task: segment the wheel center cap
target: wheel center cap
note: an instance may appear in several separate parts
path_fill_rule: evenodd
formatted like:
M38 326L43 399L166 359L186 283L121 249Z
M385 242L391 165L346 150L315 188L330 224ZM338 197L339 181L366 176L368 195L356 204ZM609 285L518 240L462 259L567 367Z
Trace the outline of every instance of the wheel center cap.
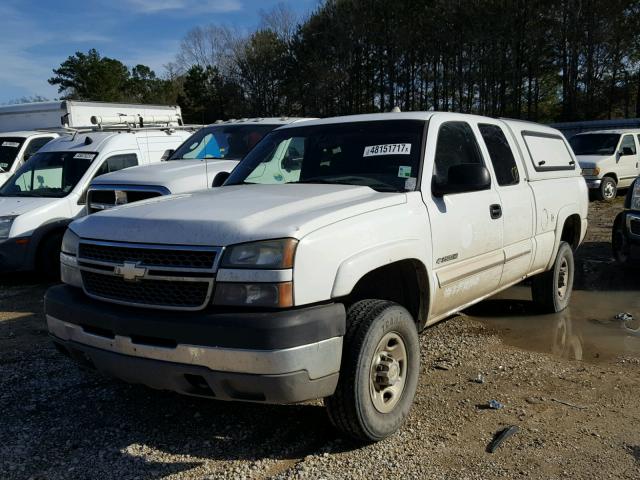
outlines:
M395 361L389 365L388 378L388 380L391 385L394 385L399 379L400 372L398 363Z

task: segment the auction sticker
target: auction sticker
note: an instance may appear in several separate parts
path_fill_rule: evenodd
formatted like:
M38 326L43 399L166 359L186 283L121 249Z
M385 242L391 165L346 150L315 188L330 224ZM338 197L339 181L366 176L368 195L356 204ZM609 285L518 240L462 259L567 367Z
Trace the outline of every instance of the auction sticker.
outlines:
M4 141L1 146L4 147L18 148L20 147L20 143L16 142Z
M364 150L363 157L377 156L382 155L410 155L412 143L398 143L396 144L388 144L380 145L366 146Z
M96 154L92 153L76 153L73 158L76 159L89 160L93 160Z

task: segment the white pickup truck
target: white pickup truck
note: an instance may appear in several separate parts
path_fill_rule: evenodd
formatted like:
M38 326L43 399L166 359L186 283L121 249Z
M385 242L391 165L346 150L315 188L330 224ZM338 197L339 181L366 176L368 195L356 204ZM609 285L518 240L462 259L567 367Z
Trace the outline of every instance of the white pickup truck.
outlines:
M583 133L573 136L569 141L576 156L588 186L596 195L599 200L610 201L616 198L618 189L629 187L640 173L640 130L603 130Z
M181 193L204 189L211 187L218 174L231 172L239 162L267 133L281 126L306 120L302 118L280 117L282 118L256 118L224 121L204 127L195 133L173 152L166 162L152 164L111 173L97 177L91 183L87 197L87 213L89 214L111 208L115 206L164 195ZM282 154L281 169L286 172L288 157L286 151Z
M85 211L86 193L91 180L106 173L153 162L159 162L162 156L175 149L192 134L193 130L181 130L174 127L138 128L119 126L115 130L102 127L82 130L70 135L64 135L47 143L14 173L0 189L0 273L38 269L46 275L55 278L59 268L59 252L63 234L68 224Z
M582 243L587 227L588 191L569 146L557 130L531 123L441 112L407 112L340 117L289 125L271 132L245 157L220 189L158 198L121 207L73 221L64 237L61 256L63 285L49 288L44 302L49 333L60 350L78 362L128 381L187 394L226 400L289 403L324 397L332 423L345 434L364 441L377 441L397 431L408 414L416 391L420 360L418 331L531 276L533 301L545 312L564 310L571 296L574 270L573 251ZM294 147L297 153L290 172L276 179L270 172L281 151Z

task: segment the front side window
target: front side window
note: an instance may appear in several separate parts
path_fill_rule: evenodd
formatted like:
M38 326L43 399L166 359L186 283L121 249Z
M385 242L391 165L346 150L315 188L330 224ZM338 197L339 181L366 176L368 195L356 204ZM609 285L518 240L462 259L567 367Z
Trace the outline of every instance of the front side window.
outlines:
M391 121L357 122L287 128L272 132L235 168L225 185L252 184L274 184L297 183L338 184L367 186L375 190L385 192L399 192L415 190L419 171L425 122L410 120L395 120Z
M82 178L98 153L58 152L41 152L36 154L16 171L14 175L0 188L0 195L5 196L59 197L67 196Z
M442 124L438 133L436 148L434 170L434 175L438 183L444 184L448 184L448 174L449 170L452 166L464 164L484 164L475 136L471 127L468 123L464 122L455 121Z
M31 140L27 146L23 155L23 159L27 160L37 152L41 148L53 139L55 137L42 137L40 138L36 138Z
M277 127L277 125L252 124L231 124L229 125L217 125L202 128L185 141L171 156L168 160L193 159L229 159L240 160L268 133Z
M25 140L24 138L18 137L0 137L0 173L8 172L12 167L17 157L19 151Z
M106 159L100 166L96 173L95 177L108 173L116 172L120 170L138 165L138 160L136 154L130 153L132 154L121 154L112 156Z
M478 126L488 151L496 176L499 186L506 186L515 185L519 183L519 174L513 153L506 137L502 129L498 125L484 124L479 124Z
M620 134L580 134L572 137L569 141L575 155L613 155L620 139Z
M634 139L632 135L625 135L622 139L621 145L620 146L620 150L625 154L634 155L637 153Z

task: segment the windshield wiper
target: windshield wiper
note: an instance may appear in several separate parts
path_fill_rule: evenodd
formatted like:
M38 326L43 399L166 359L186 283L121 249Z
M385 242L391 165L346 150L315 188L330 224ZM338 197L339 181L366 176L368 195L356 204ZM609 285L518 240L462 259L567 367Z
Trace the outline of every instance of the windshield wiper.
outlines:
M377 191L390 192L402 192L402 190L390 184L389 184L364 177L349 177L355 180L359 179L364 181L367 183L359 183L352 181L334 179L323 177L313 177L295 182L286 182L290 184L332 184L356 186L365 186Z

